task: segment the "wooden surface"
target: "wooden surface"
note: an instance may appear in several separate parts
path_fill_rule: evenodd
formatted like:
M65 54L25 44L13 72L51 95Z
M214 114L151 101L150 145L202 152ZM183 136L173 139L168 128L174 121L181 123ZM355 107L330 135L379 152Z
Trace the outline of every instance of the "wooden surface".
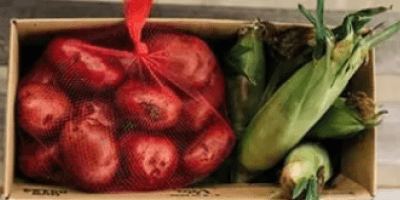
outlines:
M398 134L400 127L400 56L396 56L400 53L400 34L397 34L392 40L385 42L376 48L377 98L379 104L389 111L383 124L379 127L378 158L379 165L378 178L378 184L382 186L400 186L400 134ZM4 121L4 111L6 86L5 81L8 56L9 18L62 18L85 17L122 17L122 12L121 5L117 3L94 3L39 0L0 0L0 134L0 139L3 139ZM270 21L281 22L307 22L304 18L297 10L239 7L199 6L184 6L167 4L169 5L155 5L152 17L170 17L236 19L253 19L257 17ZM390 12L377 16L368 27L372 27L381 22L392 23L400 19L400 13L394 12ZM326 14L327 23L333 25L340 23L347 11L328 11ZM2 151L0 151L0 160L2 160Z
M193 5L197 5L204 6L202 5L219 6L230 6L251 7L255 7L262 8L260 7L275 8L281 8L292 9L296 7L299 3L303 5L307 8L315 8L317 1L313 0L267 0L251 0L247 1L241 0L154 0L154 2L161 4L170 4ZM400 1L396 0L342 0L338 1L328 0L325 3L325 8L331 10L357 9L380 6L386 6L393 5L393 10L400 13ZM72 1L80 1L103 2L108 2L121 3L123 0L69 0Z

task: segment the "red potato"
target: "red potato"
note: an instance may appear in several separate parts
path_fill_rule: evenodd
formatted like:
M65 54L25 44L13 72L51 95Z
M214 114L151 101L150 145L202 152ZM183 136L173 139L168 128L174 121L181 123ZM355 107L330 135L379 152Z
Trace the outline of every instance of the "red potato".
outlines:
M232 129L224 122L219 121L211 126L194 141L186 150L183 156L184 167L191 172L197 175L204 175L209 173L216 169L224 160L230 153L235 143L235 136Z
M185 120L185 126L197 131L201 129L213 118L217 117L218 110L221 105L225 100L225 82L224 77L220 69L216 69L211 76L209 81L206 86L205 86L199 90L199 95L195 96L186 101L183 108L183 112Z
M199 89L199 93L217 110L225 100L225 92L226 94L225 87L225 79L224 75L219 67L213 71L213 72L210 77L209 81L207 83L204 87Z
M131 174L130 183L133 190L153 190L160 189L165 182L169 180L173 175L178 166L179 158L179 151L176 145L172 140L165 136L151 134L147 134L143 132L128 132L126 137L121 139L121 145L123 154L123 158L126 163L128 171Z
M188 101L184 104L184 126L192 130L197 131L198 131L204 128L207 124L209 122L215 117L217 110L210 105L206 100L198 98L199 99L192 99Z
M65 93L53 86L34 83L28 83L19 88L17 96L18 102L18 125L21 127L32 136L37 137L54 136L61 126L69 116L72 106L69 99Z
M85 119L96 120L103 125L110 129L111 132L115 132L116 129L117 117L115 112L111 105L111 101L102 100L98 99L88 99L77 102L75 114L78 119Z
M124 79L125 75L125 72L122 65L117 57L131 57L132 53L94 46L87 42L77 39L60 37L51 41L47 48L46 53L50 62L56 66L60 72L61 76L59 81L68 89L79 90L88 90L97 92L101 92L109 89L113 89L120 85Z
M140 126L148 130L162 130L174 126L177 122L180 116L182 108L182 102L178 96L176 96L174 92L166 87L158 85L148 85L139 81L129 80L117 89L115 101L120 110L124 112L128 118L136 122Z
M170 32L166 33L158 33L145 38L143 42L147 45L149 53L148 57L153 60L153 67L158 74L169 79L171 81L187 89L198 88L207 84L213 72L218 66L217 60L213 53L206 43L198 37L178 32Z
M76 121L72 120L67 122L61 133L59 141L64 169L66 170L72 180L75 180L77 185L79 185L81 189L92 191L104 191L106 188L112 181L120 165L117 144L113 136L109 129L96 120L85 119Z
M99 46L105 47L113 49L128 50L132 50L133 46L129 36L127 28L125 24L118 24L116 25L102 26L97 28L69 30L65 32L65 35L71 37L84 40L89 42L94 45Z
M53 174L52 172L54 168L60 163L59 156L59 152L58 145L54 144L50 145L43 145L36 141L28 144L25 143L21 144L20 151L18 158L19 168L24 175L30 178L35 178L47 180L52 179Z
M56 79L57 72L56 68L48 62L48 60L43 56L35 63L32 70L28 75L23 78L19 84L20 87L26 84L33 83L37 83L47 85L57 86L57 77Z

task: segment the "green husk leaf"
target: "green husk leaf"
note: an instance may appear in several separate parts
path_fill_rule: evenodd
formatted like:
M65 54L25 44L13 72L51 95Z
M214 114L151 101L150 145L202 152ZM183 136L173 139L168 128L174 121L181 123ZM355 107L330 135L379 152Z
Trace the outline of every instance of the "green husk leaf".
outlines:
M360 10L350 15L353 15L351 16L362 17L371 17L381 13L385 12L389 9L391 9L392 8L388 8L381 6L380 7L370 8Z
M309 183L310 180L306 178L302 178L304 179L301 179L295 187L293 191L293 195L292 198L295 199L299 197L304 191L308 187Z
M309 200L319 200L319 195L317 189L317 181L313 178L309 180L309 182L308 189L306 193L306 198L304 199Z
M342 98L338 98L331 107L317 123L307 134L306 137L311 138L341 138L349 135L353 133L358 132L366 128L361 119L358 115L354 109L350 109L346 104L346 99Z
M337 98L334 103L324 115L310 130L305 137L319 139L342 139L356 136L364 133L361 131L371 127L377 126L383 121L383 114L387 114L387 110L377 110L375 106L375 102L364 93L362 92L358 92L347 98Z
M245 46L241 44L236 44L230 51L228 55L228 56L225 57L224 62L230 67L235 70L235 72L239 74L244 76L254 84L255 81L253 77L249 73L249 72L244 65L240 58L246 54L252 51L252 48L248 46Z
M315 26L317 26L317 21L311 13L307 11L303 5L299 4L298 7L299 11Z
M327 41L326 38L330 35L326 29L325 28L324 6L324 0L318 0L317 3L318 4L317 9L316 31L316 39L317 45L315 49L314 55L315 59L320 59L323 55L325 52L325 46Z
M346 37L347 30L348 30L350 26L351 26L354 31L358 33L361 31L364 26L365 25L371 21L372 17L376 15L384 12L388 10L388 8L382 7L377 7L373 8L370 8L361 10L354 13L352 13L345 17L342 24L336 28L332 30L333 33L337 39L338 40L340 40Z
M364 18L366 19L361 19L357 22L355 24L354 29L357 31L361 30L361 29L373 19L370 18Z
M240 30L239 35L239 40L229 52L225 56L224 60L227 65L233 69L239 74L245 76L249 80L252 85L257 86L260 82L261 77L263 77L264 73L260 73L260 69L265 69L265 63L263 47L261 36L264 27L263 23L267 22L262 22L256 19L254 23L248 27L244 27Z
M364 42L362 43L368 48L372 48L383 41L387 40L395 35L400 29L400 21L398 22L393 24L383 31L381 31L373 35L370 35L366 37Z
M281 85L292 75L299 69L312 59L312 54L313 50L311 46L307 46L303 51L299 52L296 56L291 59L283 60L279 62L274 70L270 80L269 81L260 101L260 107L262 107L272 96Z

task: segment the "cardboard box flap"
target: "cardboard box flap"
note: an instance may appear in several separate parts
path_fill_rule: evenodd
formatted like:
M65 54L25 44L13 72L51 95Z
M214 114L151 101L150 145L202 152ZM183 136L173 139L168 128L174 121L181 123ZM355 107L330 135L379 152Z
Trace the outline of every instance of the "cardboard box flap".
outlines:
M18 35L20 40L24 40L27 35L30 37L37 34L43 35L44 34L60 32L71 29L76 29L86 27L95 28L123 23L124 18L98 18L94 19L82 18L76 18L72 19L19 19L14 21L18 27ZM252 23L251 21L212 19L182 18L178 19L168 18L149 18L147 23L156 24L160 24L174 27L182 30L200 34L205 37L215 36L222 37L236 35L238 29L247 23ZM294 25L291 23L273 23L281 27L289 27ZM295 25L306 27L313 27L309 24L297 24ZM64 26L68 22L68 27Z
M14 155L15 151L14 142L14 129L15 131L14 122L15 121L14 114L14 110L16 89L19 71L18 68L19 64L19 48L18 33L15 21L17 20L13 19L9 22L11 23L10 34L10 41L9 60L8 75L7 98L6 112L5 131L4 150L5 154L3 174L4 181L3 192L2 197L8 197L10 193L13 180L14 172Z
M158 192L146 192L119 194L92 194L84 193L64 187L59 187L25 183L26 182L16 180L13 186L12 193L9 199L14 200L28 199L37 200L53 198L69 200L91 199L95 199L99 200L104 199L114 199L125 200L129 199L144 200L152 200L161 199L170 200L179 198L184 199L188 198L193 199L231 199L254 200L258 199L263 200L267 199L276 193L278 189L277 185L269 184L254 184L250 185L246 184L236 184L197 188L188 188ZM325 190L322 195L322 200L364 199L372 199L368 191L360 185L344 176L339 176L336 186L332 189Z
M343 174L354 180L355 180L367 189L372 195L376 195L377 183L377 145L377 127L366 130L368 134L361 141L354 139L343 142L343 148L342 165L341 170ZM349 84L349 89L352 91L362 91L375 101L376 100L375 83L375 51L371 49L369 56L368 62L364 63L354 75Z

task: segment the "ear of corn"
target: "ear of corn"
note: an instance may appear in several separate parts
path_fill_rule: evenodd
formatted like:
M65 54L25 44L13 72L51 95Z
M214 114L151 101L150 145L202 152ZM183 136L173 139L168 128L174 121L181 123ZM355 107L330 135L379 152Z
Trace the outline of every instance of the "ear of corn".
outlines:
M365 93L360 92L347 98L337 98L333 104L329 109L323 116L312 128L306 135L307 138L324 139L340 139L354 136L360 134L362 130L379 125L381 123L383 114L388 112L385 110L379 110L375 108L375 104L371 98L367 97Z
M305 135L310 129L323 115L329 108L344 89L350 79L357 70L367 56L369 50L380 42L391 37L400 30L400 22L395 23L387 29L374 35L369 35L365 37L357 31L361 28L357 25L364 22L364 13L367 13L369 17L378 12L371 12L380 8L369 9L370 12L361 12L363 14L353 14L353 17L346 18L343 23L337 30L341 30L336 34L325 27L323 11L324 13L324 0L318 0L317 13L317 19L312 21L316 27L316 46L314 52L314 59L300 69L283 84L258 112L252 120L247 128L245 133L239 143L239 161L247 170L252 171L266 170L277 164L289 150L293 148Z
M282 172L280 180L281 189L280 193L281 197L289 199L296 199L301 196L306 197L300 199L309 199L314 200L319 199L319 194L327 180L332 176L332 169L330 159L327 151L320 145L312 143L304 143L293 149L285 159L285 163Z
M238 30L238 40L234 45L224 56L225 70L229 71L226 79L228 106L228 114L236 135L239 139L252 117L258 112L260 98L265 87L266 77L266 59L262 35L270 36L275 34L275 26L267 22L263 22L257 19L254 22L247 24ZM235 171L237 159L234 151L221 165L219 169L206 178L196 183L196 185L206 184L227 183L231 182L231 171Z
M300 68L312 60L312 56L313 48L309 45L314 38L314 30L304 27L292 27L285 30L279 31L277 32L276 41L269 46L271 47L270 51L275 62L272 65L270 71L272 71L271 75L267 82L266 88L260 101L259 108L263 106L267 100L269 100L279 87L287 80Z
M239 32L239 40L226 56L225 59L228 66L236 71L238 74L227 78L227 97L229 106L229 116L236 134L240 136L243 131L257 111L260 99L265 86L266 79L265 56L263 42L261 38L261 32L265 30L265 25L257 19L253 24L242 28Z

